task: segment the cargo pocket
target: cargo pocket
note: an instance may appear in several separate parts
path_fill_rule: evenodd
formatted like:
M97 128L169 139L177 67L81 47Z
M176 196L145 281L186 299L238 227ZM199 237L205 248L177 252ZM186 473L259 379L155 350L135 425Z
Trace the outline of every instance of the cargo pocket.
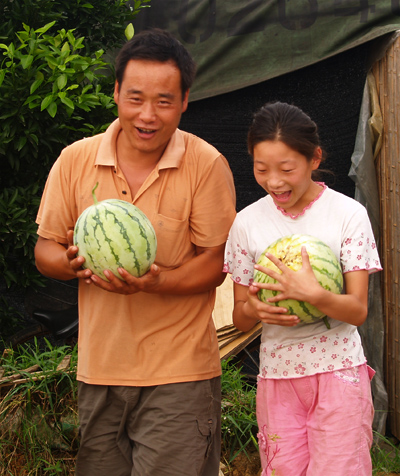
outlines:
M197 422L198 431L205 441L205 449L204 458L207 458L210 452L215 436L217 425L217 419L210 417L210 414L205 416L199 416L196 418Z

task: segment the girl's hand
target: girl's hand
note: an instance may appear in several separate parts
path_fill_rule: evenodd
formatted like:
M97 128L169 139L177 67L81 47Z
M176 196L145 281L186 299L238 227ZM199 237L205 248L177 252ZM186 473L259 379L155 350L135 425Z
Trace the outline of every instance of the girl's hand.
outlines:
M296 326L300 321L297 316L287 314L287 309L283 307L273 306L265 303L260 300L257 294L259 291L258 283L255 283L249 287L247 293L247 300L243 307L243 312L247 315L255 320L260 321L266 324L286 326Z
M268 299L268 302L273 303L286 299L292 299L309 302L315 294L321 291L321 287L312 269L307 251L304 245L301 250L302 258L302 267L296 271L292 270L272 254L266 254L267 258L278 268L280 272L274 271L268 268L257 265L255 265L255 269L261 271L278 282L274 284L262 283L254 283L260 288L276 291L278 291L277 295Z

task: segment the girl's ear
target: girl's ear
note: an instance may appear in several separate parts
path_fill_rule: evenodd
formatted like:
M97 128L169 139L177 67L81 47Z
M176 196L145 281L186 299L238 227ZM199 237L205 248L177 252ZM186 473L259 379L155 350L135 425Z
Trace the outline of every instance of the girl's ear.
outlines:
M314 170L318 169L322 159L322 151L321 147L317 147L315 150L314 156L312 159L312 170Z

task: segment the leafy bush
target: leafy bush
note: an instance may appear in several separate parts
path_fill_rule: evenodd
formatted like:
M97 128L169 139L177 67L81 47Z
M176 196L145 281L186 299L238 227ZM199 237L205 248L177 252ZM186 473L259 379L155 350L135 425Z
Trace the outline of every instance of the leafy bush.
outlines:
M112 64L103 58L107 55L111 58L115 49L125 42L124 32L128 21L132 19L149 0L129 2L125 0L100 0L95 2L75 0L68 2L41 0L33 3L26 0L0 1L0 86L0 290L3 296L0 306L0 328L3 334L9 327L3 322L11 314L13 306L7 295L17 289L40 284L41 278L34 265L33 249L37 238L35 220L40 198L48 172L61 151L67 144L102 131L116 116L116 108L113 98L114 77Z

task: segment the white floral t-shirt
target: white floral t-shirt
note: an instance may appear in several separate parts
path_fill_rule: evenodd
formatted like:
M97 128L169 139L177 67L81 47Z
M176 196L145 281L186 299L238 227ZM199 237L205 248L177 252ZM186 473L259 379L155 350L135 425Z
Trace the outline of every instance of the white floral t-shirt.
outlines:
M224 271L232 274L235 283L249 286L253 280L254 266L265 249L279 238L297 233L315 236L330 246L341 264L343 273L366 269L371 273L382 270L370 222L365 208L356 201L325 186L316 200L295 218L277 207L270 196L266 196L239 212L232 226L226 246ZM366 362L357 327L328 317L330 329L321 321L311 324L300 324L294 327L287 327L263 324L260 352L260 376L266 378L292 378L355 367Z

